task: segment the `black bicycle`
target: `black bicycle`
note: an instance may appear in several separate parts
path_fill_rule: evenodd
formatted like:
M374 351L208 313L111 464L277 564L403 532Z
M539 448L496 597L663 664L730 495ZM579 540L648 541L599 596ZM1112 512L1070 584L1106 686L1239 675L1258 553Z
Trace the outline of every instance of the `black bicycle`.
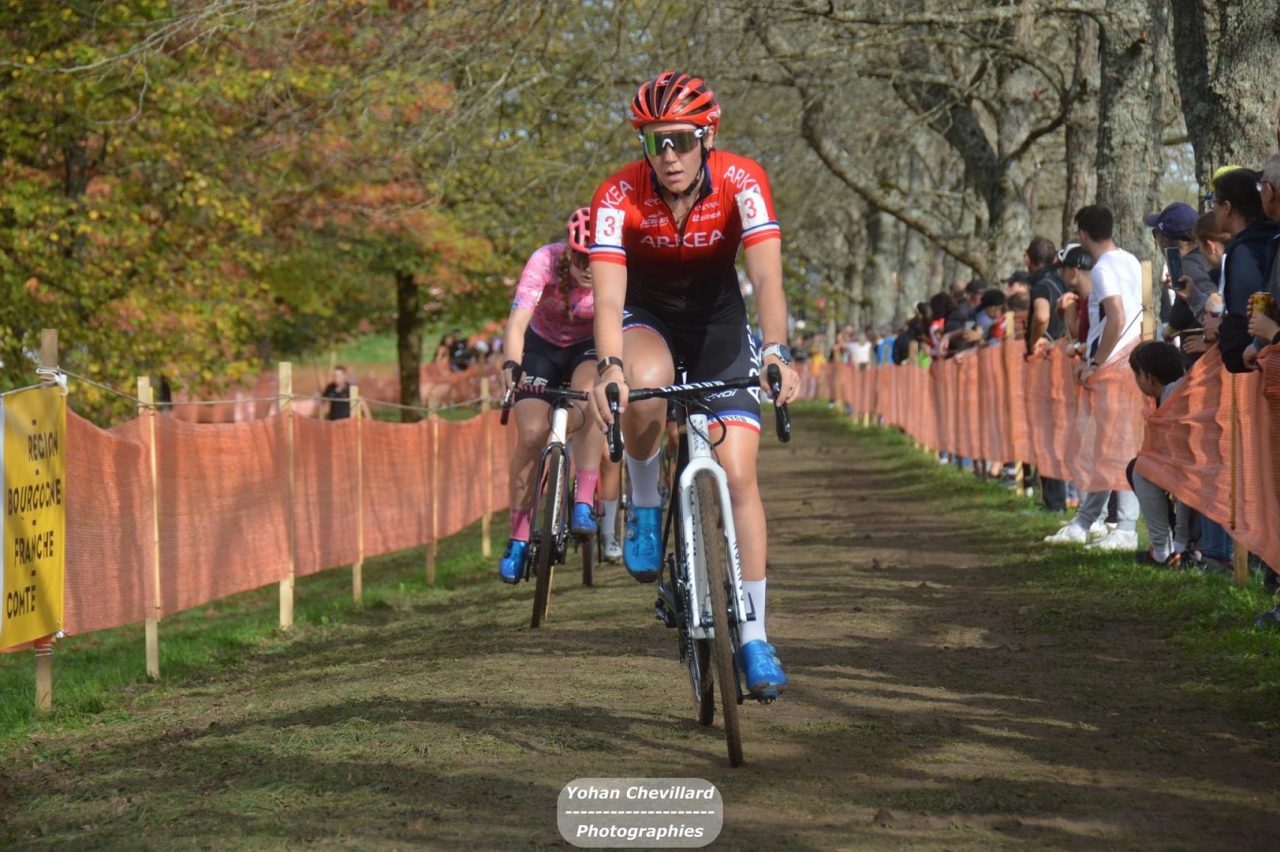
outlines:
M535 586L531 627L538 628L547 615L555 565L565 565L570 540L580 538L570 534L569 525L572 496L567 438L568 420L572 402L586 400L587 393L566 388L538 387L537 393L551 401L552 408L549 438L539 458L537 484L532 496L533 511L528 555L525 561L523 579L534 578ZM592 586L596 546L589 536L577 541L582 559L584 586ZM500 420L502 426L507 424L516 389L522 377L520 367L513 370L512 386L503 397Z
M664 577L653 609L657 618L677 632L681 661L687 666L699 723L710 727L715 717L715 684L717 680L730 764L739 767L744 761L737 709L748 695L742 685L744 675L738 663L741 625L747 620L742 591L741 565L726 473L717 461L708 426L718 416L705 406L705 398L720 391L756 387L760 378L751 376L727 380L679 384L668 387L630 390L630 402L661 397L673 401L679 430L679 440L663 538ZM615 460L621 457L622 445L618 421L616 385L606 389L614 422L609 431L609 451ZM778 440L789 441L791 432L789 410L784 403L775 407ZM775 400L781 392L781 374L776 365L769 365L766 375Z

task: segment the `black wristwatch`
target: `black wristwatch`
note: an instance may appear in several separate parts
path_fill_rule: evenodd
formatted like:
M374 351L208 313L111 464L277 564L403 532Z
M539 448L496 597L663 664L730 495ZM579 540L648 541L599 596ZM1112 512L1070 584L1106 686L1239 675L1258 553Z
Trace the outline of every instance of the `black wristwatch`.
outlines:
M613 356L609 356L598 361L597 366L597 370L598 376L602 378L609 368L614 367L624 370L624 363L620 358Z

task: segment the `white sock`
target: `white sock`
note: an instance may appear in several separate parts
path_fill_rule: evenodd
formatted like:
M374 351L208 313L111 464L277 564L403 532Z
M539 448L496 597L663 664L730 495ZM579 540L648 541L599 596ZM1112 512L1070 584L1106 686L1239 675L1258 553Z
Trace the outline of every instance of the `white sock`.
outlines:
M601 529L608 535L613 535L616 528L616 517L619 500L601 500L602 518Z
M660 507L662 503L658 485L659 481L661 448L646 460L638 460L627 454L626 459L631 485L631 492L633 503L636 507Z
M1152 555L1157 561L1163 563L1168 559L1173 551L1170 542L1167 538L1162 544L1152 543Z
M747 620L740 625L740 641L744 646L747 642L758 640L767 641L765 625L766 601L766 588L767 578L757 581L743 581L742 584L745 612Z

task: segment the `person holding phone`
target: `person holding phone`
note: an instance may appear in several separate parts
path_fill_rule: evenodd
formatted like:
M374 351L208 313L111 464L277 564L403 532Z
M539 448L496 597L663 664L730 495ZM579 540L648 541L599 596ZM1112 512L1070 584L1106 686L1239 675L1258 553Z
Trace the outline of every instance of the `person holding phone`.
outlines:
M1182 202L1173 202L1159 212L1146 216L1144 222L1150 228L1157 247L1165 261L1164 287L1162 287L1159 319L1161 323L1168 323L1174 300L1170 295L1172 291L1176 299L1177 283L1187 265L1182 258L1196 250L1193 232L1197 214L1191 206ZM1199 269L1201 258L1194 258L1189 265L1196 267L1197 279L1202 278L1201 272L1207 274L1207 265L1203 270Z
M1220 303L1217 280L1223 249L1230 235L1219 231L1214 214L1208 213L1195 220L1190 234L1194 247L1186 251L1185 243L1166 249L1169 253L1176 251L1180 256L1181 274L1171 276L1175 298L1164 333L1166 339L1179 338L1186 367L1195 362L1207 348L1204 331L1206 308L1212 306L1209 302ZM1167 262L1173 261L1167 255Z

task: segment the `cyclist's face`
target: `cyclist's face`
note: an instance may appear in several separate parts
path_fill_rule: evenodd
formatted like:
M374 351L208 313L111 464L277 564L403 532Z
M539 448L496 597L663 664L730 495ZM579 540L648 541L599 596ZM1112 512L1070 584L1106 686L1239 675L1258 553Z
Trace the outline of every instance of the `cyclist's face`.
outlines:
M569 268L570 277L575 285L581 287L590 287L592 283L592 276L587 258L588 256L579 252L573 252Z
M686 192L697 178L702 159L702 144L710 149L714 133L713 129L707 127L701 140L686 151L679 151L676 142L680 134L696 132L698 128L694 125L684 122L664 122L644 126L643 131L647 134L655 134L658 141L658 153L652 154L646 150L646 157L663 187L674 194ZM674 134L672 141L663 143L663 134Z

